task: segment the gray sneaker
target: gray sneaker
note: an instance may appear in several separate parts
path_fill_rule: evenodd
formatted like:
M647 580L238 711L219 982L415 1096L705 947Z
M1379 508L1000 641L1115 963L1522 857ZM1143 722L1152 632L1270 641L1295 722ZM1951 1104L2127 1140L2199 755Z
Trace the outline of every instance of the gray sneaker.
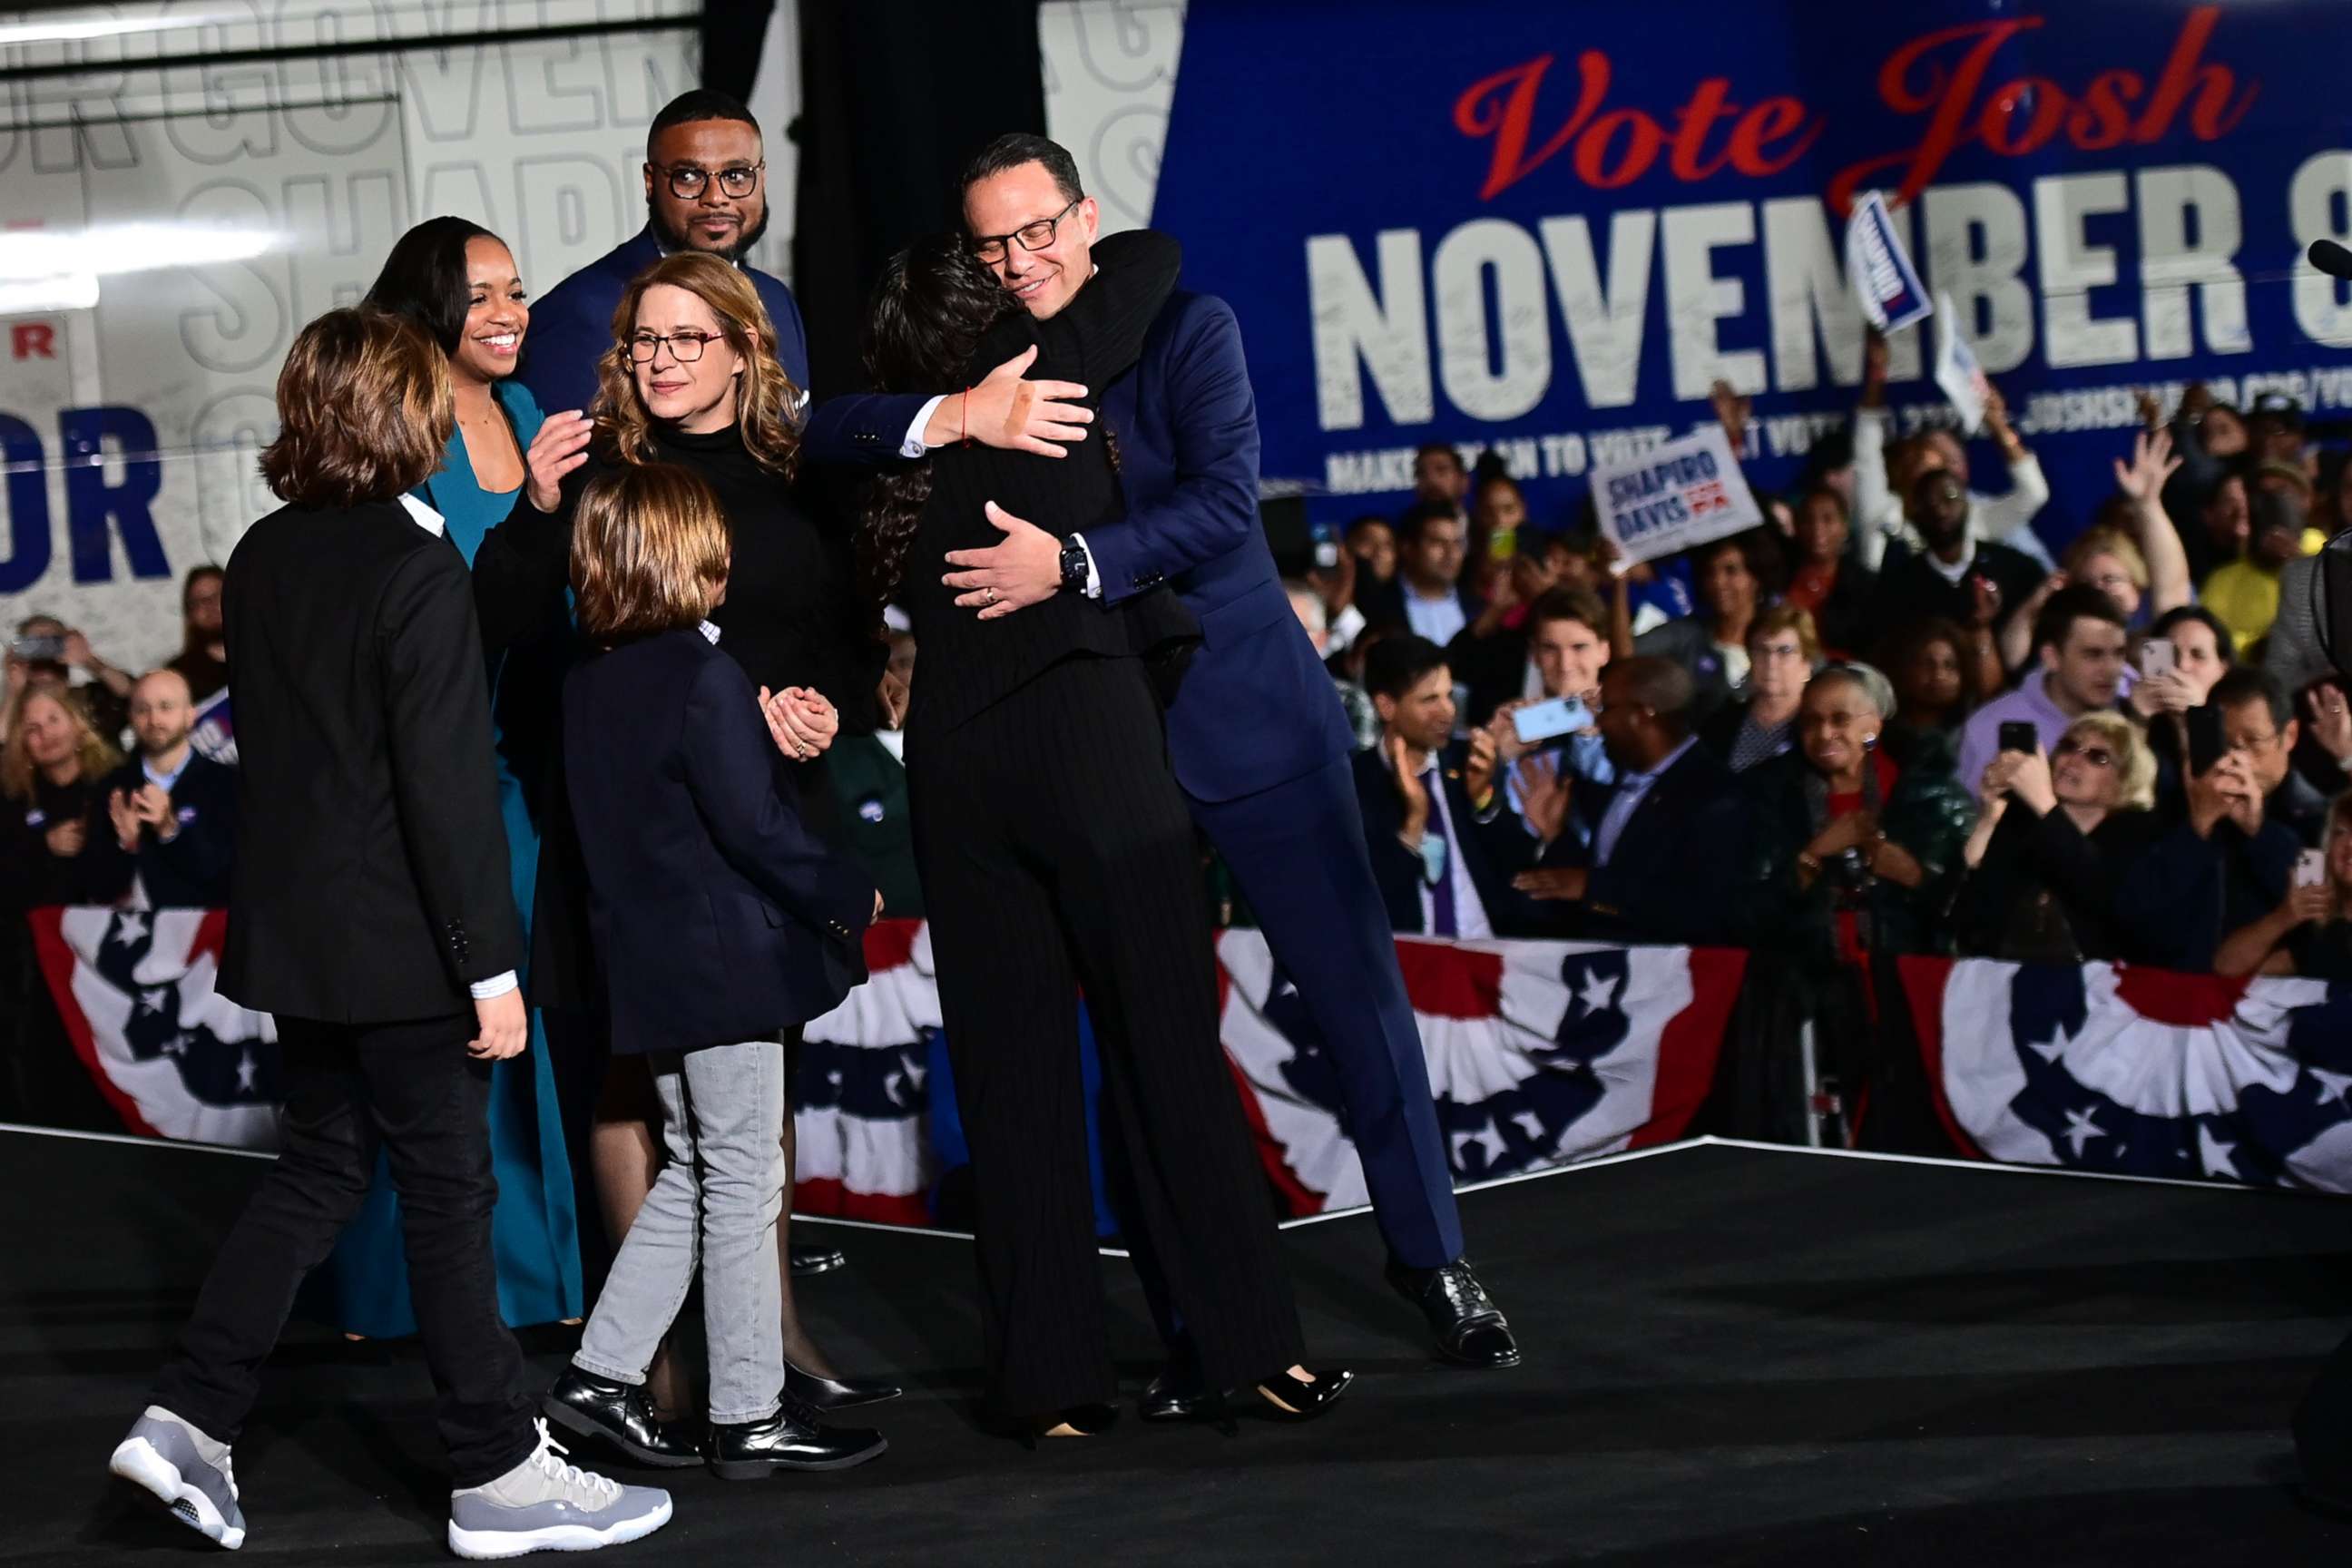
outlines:
M180 1521L228 1550L239 1549L247 1533L226 1447L204 1436L177 1415L152 1405L112 1453L109 1467L112 1473L134 1482L162 1500ZM205 1459L200 1445L219 1449L217 1461Z
M672 1500L664 1489L623 1485L564 1463L558 1457L569 1451L553 1441L543 1419L536 1422L540 1444L530 1456L506 1474L482 1486L452 1492L447 1542L454 1553L467 1559L508 1558L542 1550L589 1551L641 1539L670 1521Z

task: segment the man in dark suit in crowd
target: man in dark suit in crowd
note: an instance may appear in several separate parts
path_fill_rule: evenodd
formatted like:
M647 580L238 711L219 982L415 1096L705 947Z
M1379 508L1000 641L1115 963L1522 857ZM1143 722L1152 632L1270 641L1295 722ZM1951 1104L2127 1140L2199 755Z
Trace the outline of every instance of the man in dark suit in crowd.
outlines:
M1612 662L1602 675L1599 727L1618 778L1608 789L1574 789L1570 805L1582 820L1584 833L1560 837L1546 858L1580 862L1550 865L1520 874L1517 888L1536 900L1570 901L1574 935L1589 940L1640 943L1711 943L1730 939L1728 915L1743 851L1744 814L1733 776L1725 764L1695 739L1695 681L1681 665L1663 658L1637 658Z
M226 907L236 835L236 773L232 768L195 753L189 741L194 716L187 680L174 669L163 668L140 679L131 690L130 713L140 752L111 781L108 808L119 842L136 860L139 878L152 909Z
M1528 900L1512 888L1511 878L1536 859L1538 843L1506 807L1497 783L1497 752L1492 735L1479 730L1465 742L1450 742L1456 717L1445 652L1422 637L1402 635L1382 639L1366 656L1365 679L1383 726L1380 745L1354 756L1352 763L1368 851L1393 931L1472 939L1537 934Z
M1426 500L1411 506L1396 524L1398 571L1389 582L1366 584L1357 600L1369 626L1388 630L1409 630L1444 648L1477 620L1486 605L1461 580L1467 551L1467 525L1454 504Z
M549 416L588 409L597 388L597 361L614 342L611 319L630 279L664 256L686 249L704 251L738 264L768 226L767 180L761 127L742 103L715 89L698 89L677 97L658 113L648 131L644 176L648 224L637 236L566 279L533 304L519 375ZM746 267L776 330L776 357L803 395L809 383L805 334L794 297L782 279Z
M262 472L287 505L247 531L228 563L225 604L230 661L236 673L240 816L258 825L235 867L220 993L275 1018L283 1051L283 1149L221 1244L178 1349L109 1468L154 1493L183 1521L232 1550L246 1533L229 1457L301 1282L362 1206L381 1149L402 1203L410 1284L453 1478L446 1539L458 1556L486 1558L614 1544L658 1530L671 1516L667 1492L613 1484L561 1463L533 1415L519 1346L500 1320L490 1233L495 1187L488 1124L491 1064L526 1048L530 1024L515 972L523 955L499 801L485 668L468 572L436 514L407 493L437 468L455 427L445 355L418 328L390 316L339 309L309 324L296 339L277 387L282 433L261 456Z
M1505 1321L1465 1258L1445 1141L1438 1124L1421 1043L1364 846L1344 711L1287 600L1258 517L1258 426L1237 321L1223 300L1178 290L1152 323L1139 363L1107 388L1102 414L1118 440L1127 516L1110 526L1059 539L1014 516L995 519L1006 538L990 550L950 553L960 603L992 617L1066 592L1117 604L1167 582L1203 628L1167 711L1171 763L1195 819L1234 873L1278 962L1301 994L1332 1057L1398 1289L1423 1310L1447 1359L1474 1366L1512 1366L1520 1357ZM1098 216L1066 151L1039 137L1008 135L984 151L966 174L964 217L978 255L1034 315L1051 317L1088 280ZM835 398L814 411L803 448L817 459L865 461L952 441L961 426L987 445L1039 451L1083 436L1088 411L1064 402L1068 384L993 386L1014 360L966 395ZM1202 1409L1207 1394L1174 1367L1146 1394L1146 1416L1173 1418Z

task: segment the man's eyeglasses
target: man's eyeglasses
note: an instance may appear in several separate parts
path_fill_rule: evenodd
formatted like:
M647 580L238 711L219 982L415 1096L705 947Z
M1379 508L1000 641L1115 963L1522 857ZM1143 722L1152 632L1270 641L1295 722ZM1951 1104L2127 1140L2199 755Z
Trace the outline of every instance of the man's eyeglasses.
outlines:
M652 363L660 346L667 343L675 361L680 363L696 363L702 357L707 344L717 335L698 331L682 331L669 334L635 333L627 341L632 361L640 364Z
M975 237L972 243L972 255L983 263L993 265L1006 258L1008 241L1017 243L1024 250L1034 252L1044 248L1053 242L1059 224L1084 200L1083 196L1073 200L1054 216L1028 224L1008 235Z
M691 200L700 196L710 180L715 178L721 192L729 197L739 199L748 196L757 188L764 160L752 165L734 165L714 172L691 164L667 166L648 165L665 174L669 190L678 198Z
M2078 756L2094 768L2105 770L2115 766L2115 755L2105 747L2084 743L2069 737L2062 739L2054 749L2053 755L2057 757Z

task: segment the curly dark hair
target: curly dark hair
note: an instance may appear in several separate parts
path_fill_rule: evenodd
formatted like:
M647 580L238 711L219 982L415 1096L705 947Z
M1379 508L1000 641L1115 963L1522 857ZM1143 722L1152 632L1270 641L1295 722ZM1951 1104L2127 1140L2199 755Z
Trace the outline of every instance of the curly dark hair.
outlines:
M954 233L945 233L918 241L891 257L873 291L863 337L865 362L877 389L886 392L910 392L951 385L961 377L985 333L999 319L1021 308ZM896 591L934 477L927 458L891 466L865 489L856 543L861 583L877 608Z

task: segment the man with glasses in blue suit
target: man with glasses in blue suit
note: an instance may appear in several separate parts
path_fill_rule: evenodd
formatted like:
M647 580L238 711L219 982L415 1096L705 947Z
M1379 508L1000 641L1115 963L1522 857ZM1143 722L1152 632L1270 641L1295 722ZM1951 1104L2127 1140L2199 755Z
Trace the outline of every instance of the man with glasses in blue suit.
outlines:
M1240 882L1278 963L1305 1002L1338 1072L1346 1117L1390 1254L1390 1280L1424 1311L1445 1358L1471 1366L1513 1366L1520 1356L1507 1323L1465 1258L1444 1136L1360 826L1344 711L1285 594L1257 515L1259 432L1237 322L1223 300L1178 291L1152 324L1139 364L1105 389L1103 419L1118 438L1127 515L1113 523L1060 539L992 508L1001 544L948 555L960 604L994 618L1068 592L1115 603L1168 583L1201 621L1203 637L1179 681L1167 714L1171 763L1193 814ZM963 217L977 257L1034 317L1052 317L1087 283L1099 216L1066 150L1040 137L1011 134L991 144L965 173ZM1084 438L1090 416L1066 383L1001 384L1023 365L1014 360L973 388L934 396L843 396L817 407L804 435L803 454L824 461L884 461L963 439L1059 456L1054 443ZM1172 1366L1145 1395L1145 1418L1172 1419L1197 1413L1209 1394L1185 1367Z

